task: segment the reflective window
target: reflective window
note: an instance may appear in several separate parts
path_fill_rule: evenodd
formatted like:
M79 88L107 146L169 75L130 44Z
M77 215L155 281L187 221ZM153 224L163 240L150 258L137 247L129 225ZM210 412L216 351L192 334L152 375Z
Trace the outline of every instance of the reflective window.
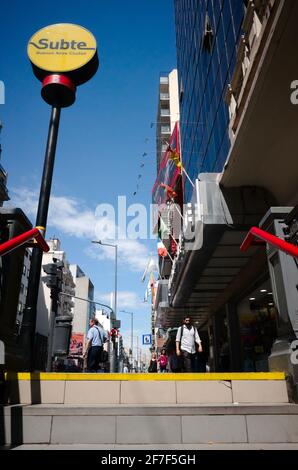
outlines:
M187 1L175 0L175 15L178 71L180 83L183 83L183 99L181 105L181 143L184 165L191 177L196 178L199 171L221 171L229 151L228 126L228 110L224 99L227 87L235 64L237 43L241 30L241 25L244 11L242 2L238 0L210 0L206 1L192 0ZM203 47L203 43L207 17L213 34L212 46L209 50ZM185 184L186 201L191 199L193 189L186 179Z

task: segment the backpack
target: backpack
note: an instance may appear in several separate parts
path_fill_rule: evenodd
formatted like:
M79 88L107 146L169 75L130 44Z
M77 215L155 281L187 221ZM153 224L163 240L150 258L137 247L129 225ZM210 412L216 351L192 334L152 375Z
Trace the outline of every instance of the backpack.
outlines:
M166 366L168 362L167 356L163 355L161 355L160 358L160 366L162 367L166 367Z

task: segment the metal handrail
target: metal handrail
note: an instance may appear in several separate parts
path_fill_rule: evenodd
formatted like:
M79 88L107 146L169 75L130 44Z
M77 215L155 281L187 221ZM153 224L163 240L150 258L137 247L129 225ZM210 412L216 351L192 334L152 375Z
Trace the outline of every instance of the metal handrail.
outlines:
M7 241L0 245L0 257L8 253L21 246L25 243L33 238L39 246L44 252L48 252L50 249L44 238L40 229L36 227L32 229Z
M291 256L298 258L298 247L292 244L285 241L280 238L257 227L252 227L249 231L243 242L240 247L240 251L245 252L250 246L256 242L259 244L261 239L264 242L268 243L276 247L280 250ZM255 240L255 237L259 238L260 240Z

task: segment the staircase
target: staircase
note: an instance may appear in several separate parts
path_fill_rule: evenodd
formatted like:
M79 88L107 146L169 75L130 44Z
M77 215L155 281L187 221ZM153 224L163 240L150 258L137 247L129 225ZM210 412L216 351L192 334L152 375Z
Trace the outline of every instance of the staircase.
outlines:
M7 396L10 403L3 407L2 424L0 420L1 444L94 444L117 445L193 445L213 443L219 444L298 443L298 405L289 403L284 373L176 374L42 374L16 374L7 376Z

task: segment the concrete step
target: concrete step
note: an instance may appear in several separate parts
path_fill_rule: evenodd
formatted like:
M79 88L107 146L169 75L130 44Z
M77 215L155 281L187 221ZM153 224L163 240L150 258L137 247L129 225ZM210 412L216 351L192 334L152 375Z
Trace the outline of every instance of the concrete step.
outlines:
M123 451L125 452L130 451L132 457L136 450L149 451L162 450L160 451L173 450L174 456L176 451L212 451L217 450L228 451L267 450L271 451L284 450L298 450L298 443L291 444L287 443L276 443L272 444L260 443L254 444L244 443L240 444L236 443L232 444L222 444L211 443L207 444L167 444L135 445L105 444L25 444L14 446L1 446L0 450L42 450L49 451L64 450L72 452L77 450L92 451L103 451L108 450ZM289 464L289 455L287 455L287 460ZM202 453L200 456L200 460L202 460ZM208 459L210 462L210 454Z
M9 374L7 381L7 395L8 403L32 404L99 405L117 405L121 404L134 405L141 405L160 404L164 405L187 404L193 405L238 404L257 403L261 404L276 403L288 403L287 385L283 373L270 373L194 374L55 374Z
M81 406L65 405L15 405L3 407L0 424L1 445L17 444L78 445L92 444L109 446L142 445L183 445L196 446L200 444L275 444L298 443L298 404L270 404L228 405L223 403L215 406L193 405L113 405Z

